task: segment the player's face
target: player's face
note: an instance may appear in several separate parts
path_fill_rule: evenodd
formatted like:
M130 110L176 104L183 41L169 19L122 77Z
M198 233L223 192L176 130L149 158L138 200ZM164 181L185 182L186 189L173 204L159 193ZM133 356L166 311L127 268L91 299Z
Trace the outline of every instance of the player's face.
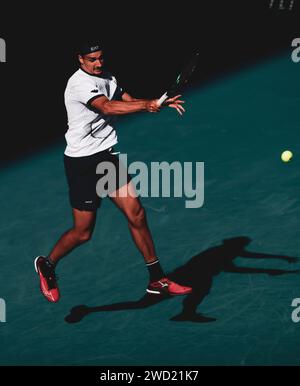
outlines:
M100 75L102 71L103 64L104 62L103 53L102 51L98 51L93 53L89 54L83 56L79 55L79 59L82 69L83 69L90 74L95 75Z

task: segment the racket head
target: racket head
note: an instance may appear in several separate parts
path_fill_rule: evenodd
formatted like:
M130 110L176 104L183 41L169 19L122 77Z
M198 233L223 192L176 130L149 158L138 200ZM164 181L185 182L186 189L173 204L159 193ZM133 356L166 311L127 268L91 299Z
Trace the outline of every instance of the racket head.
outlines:
M173 96L183 88L188 82L195 70L197 66L200 57L199 52L196 52L187 64L180 73L168 92L168 96Z

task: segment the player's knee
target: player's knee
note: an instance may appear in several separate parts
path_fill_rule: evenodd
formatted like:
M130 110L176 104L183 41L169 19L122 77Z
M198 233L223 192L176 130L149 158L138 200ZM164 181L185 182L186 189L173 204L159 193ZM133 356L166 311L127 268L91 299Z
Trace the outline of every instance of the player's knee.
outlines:
M85 243L92 239L92 231L90 230L81 230L76 232L77 241L80 243Z
M144 224L146 216L145 211L145 209L141 206L139 206L133 210L128 217L129 222L132 226L137 227L138 227Z

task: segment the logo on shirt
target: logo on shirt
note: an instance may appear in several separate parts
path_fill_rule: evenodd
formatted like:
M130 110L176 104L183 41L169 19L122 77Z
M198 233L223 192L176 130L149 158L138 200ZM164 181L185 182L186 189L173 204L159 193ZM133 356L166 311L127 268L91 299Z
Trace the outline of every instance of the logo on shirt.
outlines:
M98 93L98 91L99 90L95 89L90 92L94 93Z

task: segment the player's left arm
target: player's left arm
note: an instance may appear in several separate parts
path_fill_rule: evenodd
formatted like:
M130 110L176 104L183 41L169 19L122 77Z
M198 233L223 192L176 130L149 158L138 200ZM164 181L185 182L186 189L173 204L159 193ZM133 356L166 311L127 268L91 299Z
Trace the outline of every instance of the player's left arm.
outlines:
M181 96L182 95L178 95L176 96L168 99L164 102L163 106L167 106L171 108L175 108L180 115L184 115L182 114L186 111L185 110L182 105L184 103L186 103L184 101L179 99ZM138 99L133 97L129 94L126 92L125 91L122 95L122 100L128 102L133 102L142 101L146 101L143 99Z

